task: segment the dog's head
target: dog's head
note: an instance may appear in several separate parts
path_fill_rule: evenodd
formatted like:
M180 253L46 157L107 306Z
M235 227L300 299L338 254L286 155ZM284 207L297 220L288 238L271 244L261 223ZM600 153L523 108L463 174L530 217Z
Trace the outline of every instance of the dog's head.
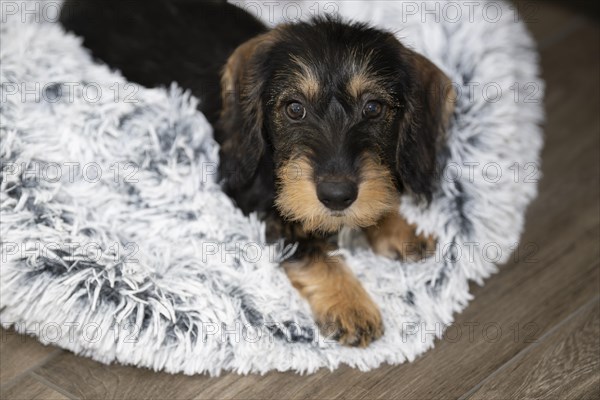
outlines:
M221 154L221 171L231 192L244 187L255 179L261 162L272 166L275 203L282 216L300 223L308 231L334 232L344 225L359 227L373 225L381 216L397 207L399 193L405 189L429 199L431 195L438 143L451 111L449 99L451 88L449 79L427 59L403 46L392 34L357 23L348 24L330 18L294 24L282 25L241 45L229 59L222 76L223 108L219 125L223 139Z

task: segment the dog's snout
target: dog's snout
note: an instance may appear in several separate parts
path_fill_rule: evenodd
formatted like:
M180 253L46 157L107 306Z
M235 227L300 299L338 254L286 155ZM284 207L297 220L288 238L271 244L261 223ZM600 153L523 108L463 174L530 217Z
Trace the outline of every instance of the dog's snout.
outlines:
M357 198L358 190L357 185L353 182L346 180L341 181L323 181L317 184L317 196L321 203L322 203L329 209L338 211L343 210L350 206Z

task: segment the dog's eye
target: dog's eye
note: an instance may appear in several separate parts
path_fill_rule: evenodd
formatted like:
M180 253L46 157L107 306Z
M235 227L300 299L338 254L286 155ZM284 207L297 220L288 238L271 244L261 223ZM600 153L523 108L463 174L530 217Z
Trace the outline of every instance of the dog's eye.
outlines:
M292 102L287 105L286 110L287 115L292 119L297 120L303 119L306 115L306 110L304 106L300 103L298 102Z
M381 103L377 101L368 101L365 105L363 109L363 114L365 118L374 118L378 117L381 113L383 108Z

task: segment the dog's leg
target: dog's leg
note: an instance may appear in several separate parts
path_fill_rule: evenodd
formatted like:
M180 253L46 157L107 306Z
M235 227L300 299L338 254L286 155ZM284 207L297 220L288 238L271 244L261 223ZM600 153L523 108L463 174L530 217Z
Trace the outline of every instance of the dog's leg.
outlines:
M383 334L383 328L381 316L378 308L357 279L339 256L328 256L321 243L301 244L301 246L310 246L310 249L303 249L303 254L309 253L298 260L284 262L283 266L292 284L309 303L321 332L328 337L333 337L344 345L365 347Z
M416 261L421 260L431 254L435 251L436 243L435 237L429 236L417 235L415 224L410 224L396 211L385 216L375 225L364 230L371 246L375 252L390 258Z

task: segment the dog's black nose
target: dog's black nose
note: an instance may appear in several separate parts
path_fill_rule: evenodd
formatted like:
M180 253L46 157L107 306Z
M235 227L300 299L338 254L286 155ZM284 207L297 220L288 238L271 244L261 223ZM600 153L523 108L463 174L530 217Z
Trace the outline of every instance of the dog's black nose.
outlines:
M343 210L350 206L357 198L358 190L357 185L354 183L346 180L344 181L324 181L317 184L317 197L325 206L332 210L337 210L335 211Z

